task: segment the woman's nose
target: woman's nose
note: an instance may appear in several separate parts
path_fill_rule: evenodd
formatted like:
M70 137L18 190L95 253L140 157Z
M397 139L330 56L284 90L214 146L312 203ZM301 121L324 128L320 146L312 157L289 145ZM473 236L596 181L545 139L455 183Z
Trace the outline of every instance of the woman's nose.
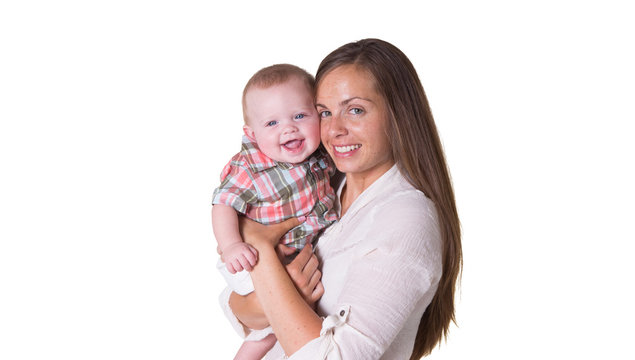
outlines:
M345 135L346 133L346 127L344 126L343 119L339 116L333 114L329 120L327 125L327 134L331 137L335 137L341 135Z

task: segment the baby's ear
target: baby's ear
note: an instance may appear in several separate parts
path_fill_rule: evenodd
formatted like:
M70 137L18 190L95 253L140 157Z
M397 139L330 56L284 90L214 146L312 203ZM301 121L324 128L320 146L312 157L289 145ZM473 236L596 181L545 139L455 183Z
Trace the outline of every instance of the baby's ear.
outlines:
M244 134L249 138L254 141L255 141L254 131L253 131L249 125L244 125L243 128Z

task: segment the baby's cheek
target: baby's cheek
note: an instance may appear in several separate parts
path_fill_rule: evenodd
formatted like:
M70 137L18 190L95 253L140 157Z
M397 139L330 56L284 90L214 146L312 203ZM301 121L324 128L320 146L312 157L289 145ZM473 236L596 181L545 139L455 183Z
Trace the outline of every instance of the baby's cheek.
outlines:
M311 125L307 130L306 139L311 143L311 147L314 147L313 152L319 146L321 139L320 137L321 135L319 122L315 122L317 123Z

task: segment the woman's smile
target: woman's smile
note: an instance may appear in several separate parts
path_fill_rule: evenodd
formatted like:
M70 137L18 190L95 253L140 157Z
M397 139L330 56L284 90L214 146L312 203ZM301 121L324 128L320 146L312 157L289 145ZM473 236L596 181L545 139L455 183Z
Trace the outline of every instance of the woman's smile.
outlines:
M351 156L363 145L359 144L354 144L356 145L339 145L341 146L334 145L333 148L334 148L333 155L339 157L346 157Z

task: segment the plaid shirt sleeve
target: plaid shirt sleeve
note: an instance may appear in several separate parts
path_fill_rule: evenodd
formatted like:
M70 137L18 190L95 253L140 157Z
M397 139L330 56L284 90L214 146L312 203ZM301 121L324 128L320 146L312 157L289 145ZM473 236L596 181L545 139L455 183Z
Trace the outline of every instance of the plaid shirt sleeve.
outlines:
M213 195L212 204L222 204L230 206L240 213L245 214L248 210L249 205L256 203L258 198L256 190L253 185L253 177L246 165L242 162L232 159L224 168L221 174L221 185L215 190Z

